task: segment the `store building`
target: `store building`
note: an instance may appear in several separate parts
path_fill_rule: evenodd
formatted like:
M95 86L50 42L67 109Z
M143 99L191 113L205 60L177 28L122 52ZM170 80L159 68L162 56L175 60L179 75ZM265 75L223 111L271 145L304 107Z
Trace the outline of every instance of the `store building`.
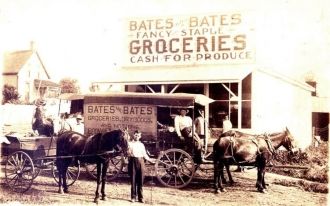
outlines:
M312 112L311 92L315 90L307 84L278 73L273 70L264 68L257 64L255 46L255 31L252 14L245 12L228 13L154 18L138 18L127 20L127 35L124 58L122 68L114 71L102 81L93 82L94 85L124 85L123 90L133 92L190 93L203 94L216 101L205 107L206 119L210 128L222 128L222 120L225 115L229 115L233 128L253 133L276 132L282 131L287 127L298 141L300 147L305 148L312 143Z

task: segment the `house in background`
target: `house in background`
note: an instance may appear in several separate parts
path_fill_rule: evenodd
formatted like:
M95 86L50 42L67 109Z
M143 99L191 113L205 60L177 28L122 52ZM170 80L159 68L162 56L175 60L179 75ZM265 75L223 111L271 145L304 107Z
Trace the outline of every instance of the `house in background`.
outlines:
M2 87L6 84L16 87L22 101L28 103L32 103L36 99L42 97L55 97L59 94L60 90L59 84L55 83L50 80L50 76L45 67L37 51L36 51L34 42L31 42L29 50L24 50L7 53L6 52L4 56L3 69L3 83Z

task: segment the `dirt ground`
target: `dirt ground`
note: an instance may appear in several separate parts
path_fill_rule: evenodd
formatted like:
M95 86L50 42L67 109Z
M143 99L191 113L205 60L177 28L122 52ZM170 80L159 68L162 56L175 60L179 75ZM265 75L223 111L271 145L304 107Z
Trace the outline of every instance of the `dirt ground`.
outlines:
M213 194L212 172L199 172L190 184L186 187L182 189L174 189L161 186L158 182L156 177L148 176L145 181L144 189L145 205L229 205L227 206L242 205L246 206L253 205L283 205L287 206L308 205L327 205L327 194L316 193L304 191L302 188L291 186L283 186L275 183L284 179L288 181L300 181L296 179L269 173L266 174L266 181L269 185L268 193L264 194L258 193L255 187L256 177L256 170L252 169L244 172L234 172L233 176L236 182L233 186L226 186L227 192L219 194ZM96 183L88 177L83 170L81 175L75 184L69 188L70 193L61 195L57 193L57 186L53 178L45 172L35 179L30 190L23 194L18 194L11 191L4 185L4 175L2 170L0 175L1 185L0 204L5 205L95 205L93 201L96 185ZM140 203L130 203L130 188L127 175L123 174L123 176L106 185L106 192L109 199L106 201L101 201L98 205L143 205Z

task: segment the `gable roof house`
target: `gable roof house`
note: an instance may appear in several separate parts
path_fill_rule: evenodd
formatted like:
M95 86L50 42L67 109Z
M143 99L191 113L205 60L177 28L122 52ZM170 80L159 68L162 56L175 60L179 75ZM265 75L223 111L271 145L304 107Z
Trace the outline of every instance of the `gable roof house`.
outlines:
M58 84L51 81L50 76L45 67L37 51L36 50L33 42L31 42L31 46L29 50L25 50L17 51L9 53L5 53L4 57L3 72L3 85L7 84L16 87L22 101L29 103L33 102L36 99L42 97L53 97L60 92L59 91L60 88Z

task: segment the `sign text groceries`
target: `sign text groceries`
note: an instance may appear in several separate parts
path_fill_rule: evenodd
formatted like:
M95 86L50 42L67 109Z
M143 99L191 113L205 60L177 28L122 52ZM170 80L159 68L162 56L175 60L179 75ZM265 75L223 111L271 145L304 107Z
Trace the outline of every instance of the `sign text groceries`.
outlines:
M85 106L85 133L90 134L94 134L99 132L103 132L110 131L116 129L122 129L127 128L131 131L144 129L144 133L153 133L154 129L156 132L156 108L152 106L140 105L119 105L97 104L89 104Z
M240 63L249 61L254 59L254 55L252 42L251 31L250 19L239 13L234 13L230 14L210 15L202 15L182 17L183 16L176 17L148 19L136 19L128 21L128 40L129 56L126 60L131 66L162 64L178 64L215 63Z

